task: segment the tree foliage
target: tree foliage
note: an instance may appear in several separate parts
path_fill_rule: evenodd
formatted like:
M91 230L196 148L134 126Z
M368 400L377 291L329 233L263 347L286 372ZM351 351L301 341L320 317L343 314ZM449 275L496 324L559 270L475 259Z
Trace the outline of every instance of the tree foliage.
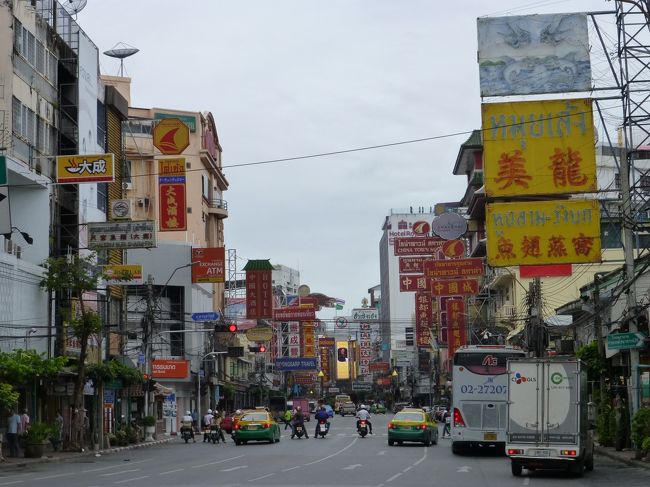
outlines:
M33 350L25 350L19 349L11 352L0 352L0 381L13 384L20 384L38 377L39 378L50 379L55 377L67 363L66 357L44 358L44 354L40 354Z
M143 381L144 377L141 371L123 364L115 360L113 360L100 364L91 364L87 366L87 377L98 382L103 382L120 381L125 385L135 384Z
M589 381L598 381L601 375L605 373L607 369L604 357L599 356L598 350L598 346L596 342L590 342L592 343L580 347L576 352L576 356L582 361L585 369L586 369Z
M0 382L0 407L4 409L9 409L14 408L19 398L19 394L14 388L11 384Z

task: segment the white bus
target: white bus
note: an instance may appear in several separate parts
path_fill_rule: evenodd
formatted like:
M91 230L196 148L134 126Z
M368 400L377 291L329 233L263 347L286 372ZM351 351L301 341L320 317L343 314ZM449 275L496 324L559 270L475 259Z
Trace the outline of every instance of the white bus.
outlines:
M507 421L506 408L508 387L507 358L527 356L525 352L515 347L494 345L473 345L461 347L455 351L453 358L452 386L451 433L452 450L455 454L473 448L477 448L502 451L505 446L505 433Z

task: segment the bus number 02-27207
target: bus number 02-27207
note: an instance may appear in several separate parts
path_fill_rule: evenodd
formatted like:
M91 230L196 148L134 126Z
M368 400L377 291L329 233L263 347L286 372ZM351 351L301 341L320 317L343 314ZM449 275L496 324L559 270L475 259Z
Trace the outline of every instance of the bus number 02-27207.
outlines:
M460 390L461 394L507 394L507 386L503 385L461 385Z

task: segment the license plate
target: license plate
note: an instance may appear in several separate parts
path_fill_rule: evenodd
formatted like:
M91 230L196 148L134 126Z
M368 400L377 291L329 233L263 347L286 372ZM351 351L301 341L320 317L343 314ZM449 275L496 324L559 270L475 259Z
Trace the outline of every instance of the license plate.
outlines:
M497 434L495 433L484 433L484 441L496 441L497 439Z
M259 429L259 425L249 425L248 428L250 430L255 430Z
M539 449L535 449L531 452L533 456L542 457L548 457L550 456L550 452L549 450Z

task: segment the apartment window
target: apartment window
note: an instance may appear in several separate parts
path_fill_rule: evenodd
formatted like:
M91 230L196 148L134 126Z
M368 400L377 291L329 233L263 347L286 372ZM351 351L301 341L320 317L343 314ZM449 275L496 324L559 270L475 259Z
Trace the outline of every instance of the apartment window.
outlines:
M100 211L107 212L108 194L108 183L97 183L97 207Z
M621 178L620 173L616 173L614 179L614 184L616 189L620 189L621 187Z
M207 176L202 174L201 178L202 184L202 194L205 199L209 199L209 180Z
M36 41L36 68L39 73L45 73L45 47L40 41Z
M650 194L650 176L646 175L642 175L640 179L639 184L641 192L645 193L646 194Z
M183 328L182 325L171 325L170 328L170 338L169 342L170 346L170 355L180 357L184 356L184 333L182 333Z

